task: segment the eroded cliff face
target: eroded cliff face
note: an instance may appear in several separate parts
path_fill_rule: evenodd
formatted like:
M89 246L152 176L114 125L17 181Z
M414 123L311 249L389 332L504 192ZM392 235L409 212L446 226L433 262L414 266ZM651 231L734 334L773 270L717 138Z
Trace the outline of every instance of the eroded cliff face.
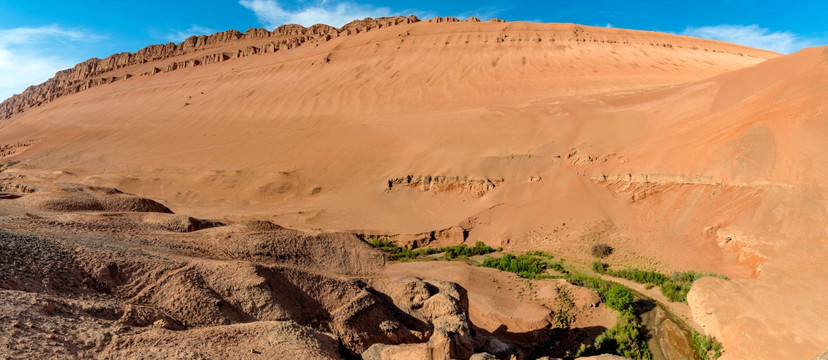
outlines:
M75 93L97 86L131 78L135 76L149 76L159 73L215 63L237 58L292 49L308 42L327 41L337 37L353 35L385 27L421 21L415 16L406 17L402 16L357 20L338 28L322 24L306 27L294 24L282 25L271 31L261 28L250 28L244 33L234 30L223 31L210 35L192 36L177 44L171 43L148 46L134 53L125 52L113 55L103 59L93 58L78 64L72 68L60 71L52 78L39 85L30 86L23 93L15 95L0 104L0 119L7 119L30 108L38 106L63 96ZM155 65L138 69L136 65L151 63ZM173 61L161 63L165 59L177 58Z
M308 43L323 43L339 37L356 35L383 28L420 22L416 15L406 17L400 16L356 20L339 28L321 24L306 27L294 24L282 25L271 31L261 28L252 28L243 33L235 30L230 30L208 35L192 36L178 44L172 43L152 45L133 53L127 52L112 55L103 59L93 58L56 73L54 77L41 84L31 86L24 91L0 103L0 119L8 119L17 114L67 95L73 94L94 87L136 77L141 77L261 54L270 54L293 49ZM562 24L551 31L527 33L513 23L507 23L499 19L491 19L488 23L504 23L499 28L487 30L500 32L495 43L510 43L527 41L537 43L549 41L571 45L594 43L632 45L677 49L681 48L759 58L775 57L779 54L719 42L703 40L703 49L699 47L698 39L678 37L668 40L643 33L643 37L627 30L608 31L571 24ZM454 23L481 23L480 19L473 17L463 20L452 17L435 17L424 22L444 25Z

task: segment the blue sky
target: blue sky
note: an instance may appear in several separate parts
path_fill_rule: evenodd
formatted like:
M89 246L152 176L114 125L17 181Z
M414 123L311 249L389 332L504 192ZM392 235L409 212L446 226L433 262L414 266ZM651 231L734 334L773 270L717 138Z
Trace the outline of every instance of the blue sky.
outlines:
M512 21L563 22L665 32L717 39L787 53L809 46L828 45L828 0L808 0L792 1L758 0L709 1L697 0L674 1L591 0L506 1L502 0L454 1L439 0L404 1L342 0L236 0L168 1L82 0L76 1L0 0L0 100L21 92L28 86L46 81L57 71L93 57L102 58L122 51L134 51L151 44L181 41L188 36L232 29L243 31L251 27L271 28L284 23L297 23L308 26L319 22L338 26L357 18L415 14L422 18L437 16L500 18Z

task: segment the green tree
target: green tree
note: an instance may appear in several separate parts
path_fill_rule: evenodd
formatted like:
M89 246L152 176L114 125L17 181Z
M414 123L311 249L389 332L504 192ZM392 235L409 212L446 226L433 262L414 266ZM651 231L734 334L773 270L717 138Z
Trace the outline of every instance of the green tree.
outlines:
M622 311L631 309L634 301L634 297L631 290L621 285L615 284L610 287L606 294L606 302L608 307L615 310Z

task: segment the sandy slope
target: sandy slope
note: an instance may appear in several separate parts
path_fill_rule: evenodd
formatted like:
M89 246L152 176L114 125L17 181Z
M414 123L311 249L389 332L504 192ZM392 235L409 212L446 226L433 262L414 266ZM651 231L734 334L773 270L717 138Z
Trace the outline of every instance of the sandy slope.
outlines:
M828 62L825 48L812 48L787 57L733 45L663 34L562 24L500 23L419 23L389 27L278 52L116 82L63 97L0 122L0 145L26 144L4 159L23 161L2 174L110 186L158 200L174 211L206 216L263 215L295 228L410 233L444 229L464 222L470 226L468 241L478 240L512 250L542 249L572 260L589 260L587 249L594 241L605 241L617 248L610 263L723 272L734 281L701 280L690 299L695 319L724 342L728 357L744 359L807 358L826 348L828 308L822 299L828 290L827 251L825 135L828 121ZM424 182L408 182L408 175L431 177Z
M199 213L254 212L269 214L302 211L317 214L309 226L407 231L430 230L438 223L452 224L504 201L500 198L469 202L404 193L388 197L384 190L387 178L411 175L434 175L505 178L518 199L507 202L516 204L536 196L521 187L533 174L576 179L565 161L554 156L566 156L571 147L628 141L615 135L646 136L643 120L630 113L603 116L602 105L584 94L603 92L626 92L696 80L759 62L772 54L721 43L659 34L561 24L491 23L420 23L385 28L320 44L147 77L138 77L67 96L15 117L3 127L0 144L34 141L26 150L27 165L45 169L63 169L84 180L109 185L165 201L171 206ZM439 207L447 209L422 219L400 215ZM605 122L618 123L610 131Z

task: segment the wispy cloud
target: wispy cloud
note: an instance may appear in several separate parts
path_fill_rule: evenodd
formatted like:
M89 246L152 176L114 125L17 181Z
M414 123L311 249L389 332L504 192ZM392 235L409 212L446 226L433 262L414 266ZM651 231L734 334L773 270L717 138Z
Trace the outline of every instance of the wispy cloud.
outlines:
M488 7L483 7L470 11L458 14L456 17L460 19L465 19L469 17L473 16L485 21L498 16L499 14L512 8L506 8L490 6L486 6Z
M36 43L41 43L49 41L78 41L87 39L90 35L78 30L63 29L56 25L36 27L25 27L6 29L0 29L0 46L5 47L16 45L26 45Z
M0 102L16 93L21 93L28 86L41 83L49 79L58 71L73 66L79 59L67 58L62 49L63 45L70 45L74 43L100 40L102 38L89 32L75 29L66 29L56 25L38 27L23 27L4 29L0 29Z
M385 7L375 7L368 5L363 5L351 2L321 1L316 4L293 9L288 9L275 0L242 0L238 2L246 8L254 12L259 22L267 28L272 29L280 25L293 23L308 26L321 23L339 27L355 19L362 19L368 17L379 17L393 15L390 9Z
M174 31L166 35L165 38L166 40L174 42L180 42L191 36L196 35L208 35L212 34L216 32L216 30L208 28L193 24L188 29L179 31Z
M800 36L789 31L774 32L754 24L752 25L723 25L696 27L688 27L681 34L685 35L723 41L788 54L795 52L803 48L816 45L814 41Z

